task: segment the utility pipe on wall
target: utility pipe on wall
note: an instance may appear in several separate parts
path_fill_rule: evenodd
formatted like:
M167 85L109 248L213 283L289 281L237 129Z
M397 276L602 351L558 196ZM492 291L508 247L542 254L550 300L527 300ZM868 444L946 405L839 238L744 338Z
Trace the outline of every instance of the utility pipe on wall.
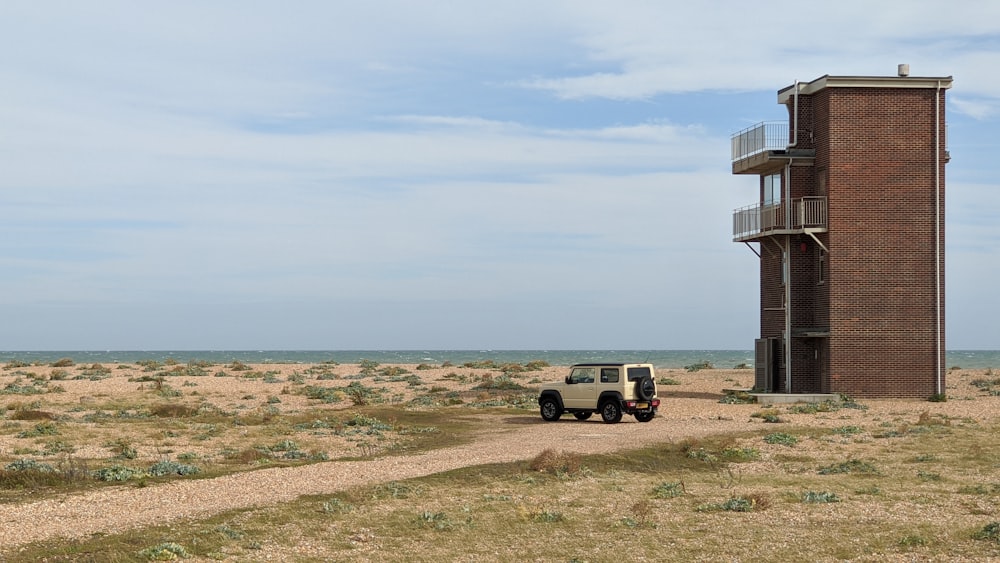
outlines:
M936 393L940 395L943 391L942 386L942 306L941 273L941 157L940 134L941 96L941 83L938 79L935 100L935 275L936 337Z
M785 320L783 350L785 362L785 393L792 393L792 384L791 316L792 312L791 297L791 265L790 236L786 235L782 264L783 271L782 275L785 281ZM783 186L785 205L785 229L791 228L791 167L793 159L789 159L785 167L783 182ZM786 147L788 149L796 147L798 139L799 103L799 94L800 90L799 81L795 80L794 84L792 122L791 141Z

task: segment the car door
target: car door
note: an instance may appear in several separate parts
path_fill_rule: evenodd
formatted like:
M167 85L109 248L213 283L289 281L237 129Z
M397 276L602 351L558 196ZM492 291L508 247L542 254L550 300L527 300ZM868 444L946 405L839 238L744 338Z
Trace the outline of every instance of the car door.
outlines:
M599 388L595 398L605 391L618 391L620 394L621 386L621 373L619 367L602 367L600 371Z
M569 375L563 398L564 408L595 408L594 401L596 387L595 382L596 367L574 367Z

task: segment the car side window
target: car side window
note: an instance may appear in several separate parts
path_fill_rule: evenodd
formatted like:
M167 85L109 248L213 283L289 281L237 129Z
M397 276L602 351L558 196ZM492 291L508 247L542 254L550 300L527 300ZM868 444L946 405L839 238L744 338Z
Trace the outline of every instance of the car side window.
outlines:
M593 383L595 379L595 368L575 368L571 375L571 383Z
M601 368L601 383L617 383L619 380L619 372L618 368Z

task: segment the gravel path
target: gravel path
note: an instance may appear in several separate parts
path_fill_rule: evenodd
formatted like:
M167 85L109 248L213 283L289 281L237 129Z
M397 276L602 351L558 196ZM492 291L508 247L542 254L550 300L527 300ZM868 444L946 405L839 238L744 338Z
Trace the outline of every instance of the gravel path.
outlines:
M745 428L745 422L733 421L734 405L728 405L725 417L687 419L683 423L674 417L662 416L642 425L628 417L620 424L606 425L596 420L580 423L568 417L557 423L542 423L540 417L506 416L472 443L416 455L386 457L370 461L333 461L298 467L263 469L210 479L184 480L140 488L132 486L109 488L24 504L0 506L0 546L7 550L30 542L59 537L84 537L96 533L110 533L188 518L204 518L227 510L281 503L306 495L331 493L357 486L413 478L473 465L530 459L547 448L584 453L598 453L674 440L686 436L705 435Z

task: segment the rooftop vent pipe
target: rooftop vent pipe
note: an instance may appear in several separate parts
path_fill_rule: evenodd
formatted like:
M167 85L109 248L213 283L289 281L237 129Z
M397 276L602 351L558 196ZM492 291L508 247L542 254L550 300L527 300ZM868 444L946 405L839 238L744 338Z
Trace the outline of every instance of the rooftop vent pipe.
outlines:
M898 64L898 77L905 77L909 76L910 72L909 64Z

